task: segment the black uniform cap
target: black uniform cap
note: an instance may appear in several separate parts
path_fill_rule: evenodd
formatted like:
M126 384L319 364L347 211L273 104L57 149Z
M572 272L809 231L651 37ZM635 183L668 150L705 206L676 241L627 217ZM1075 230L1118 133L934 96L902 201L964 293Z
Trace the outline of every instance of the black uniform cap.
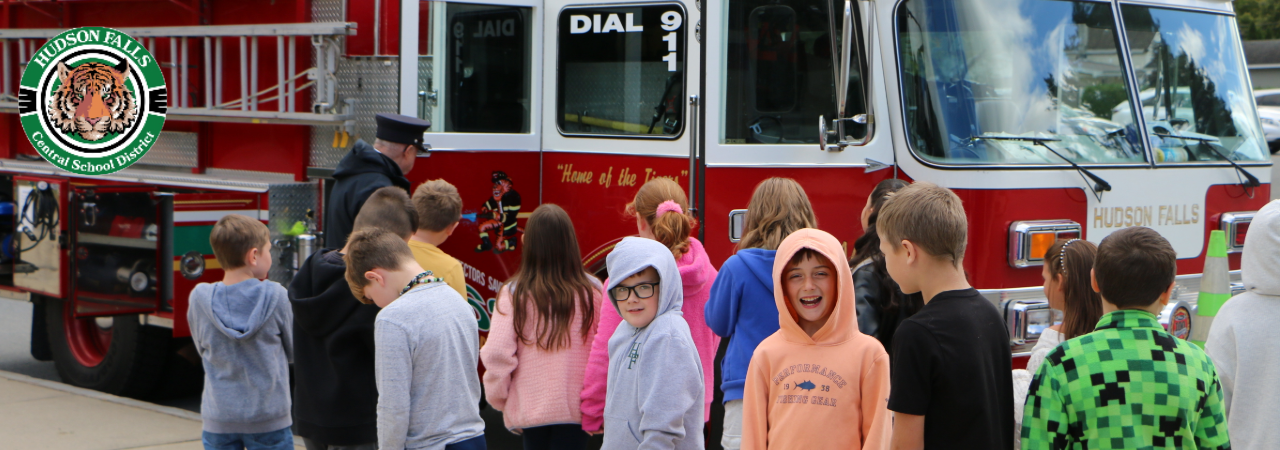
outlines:
M493 171L492 174L492 183L496 183L500 181L505 180L513 184L513 181L502 171Z
M410 144L422 147L423 133L432 126L429 121L398 114L376 114L376 120L377 128L376 137L384 141L405 144Z

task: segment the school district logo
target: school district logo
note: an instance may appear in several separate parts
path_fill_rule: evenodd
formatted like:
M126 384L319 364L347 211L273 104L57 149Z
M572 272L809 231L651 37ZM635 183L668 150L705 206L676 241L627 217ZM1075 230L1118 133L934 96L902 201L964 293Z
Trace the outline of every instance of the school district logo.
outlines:
M102 175L117 172L137 162L152 146L161 132L167 109L167 90L159 64L140 43L116 30L99 27L83 27L66 31L47 41L34 55L22 75L19 96L19 113L22 126L34 148L48 161L61 169L81 175Z

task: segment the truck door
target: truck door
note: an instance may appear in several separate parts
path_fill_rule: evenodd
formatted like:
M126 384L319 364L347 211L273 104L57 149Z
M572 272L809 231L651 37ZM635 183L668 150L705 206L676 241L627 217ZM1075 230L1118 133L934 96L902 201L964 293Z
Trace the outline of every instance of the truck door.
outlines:
M66 179L55 177L14 176L13 194L16 201L15 218L15 233L16 251L12 260L13 285L18 288L55 298L62 298L63 290L68 272L65 248L65 239L68 183Z
M172 223L173 205L172 196L155 192L154 188L145 186L113 187L82 186L73 188L70 201L71 255L71 298L76 318L151 312L156 311L172 294Z
M454 186L462 199L462 219L440 249L462 261L466 279L466 298L476 312L479 329L489 331L489 315L499 286L519 267L520 234L527 214L540 203L540 93L542 40L541 1L527 0L486 1L479 3L433 1L405 2L406 7L416 6L418 11L403 11L405 30L417 30L417 115L433 123L423 139L431 148L430 156L419 160L408 176L415 190L425 180L443 179Z
M543 105L543 201L564 206L577 226L579 244L590 271L602 268L604 255L619 238L636 233L635 220L622 214L624 206L633 199L638 188L654 177L671 177L696 199L691 177L697 175L696 146L701 131L697 99L701 92L700 13L696 2L673 1L638 4L551 1L547 4L543 91L548 95Z
M826 0L729 0L708 3L708 17L725 17L725 27L707 34L707 61L722 61L706 75L706 188L705 244L713 260L722 260L731 254L741 223L755 186L768 177L788 177L800 182L809 198L822 229L831 231L839 240L850 243L861 234L859 216L868 194L879 181L895 176L893 152L879 48L875 34L874 2ZM843 119L843 134L821 136L818 118L822 117L828 130L836 116Z

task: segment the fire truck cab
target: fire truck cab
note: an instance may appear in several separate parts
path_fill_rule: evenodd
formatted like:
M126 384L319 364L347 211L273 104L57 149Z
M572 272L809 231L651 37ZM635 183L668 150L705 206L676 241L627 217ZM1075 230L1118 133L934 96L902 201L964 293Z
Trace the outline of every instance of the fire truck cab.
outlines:
M413 184L440 177L455 185L464 199L463 222L441 248L462 262L480 329L487 332L498 288L519 267L523 221L538 204L556 203L573 218L587 269L604 275L604 255L636 226L623 208L647 180L666 176L685 186L700 223L696 233L717 265L733 253L753 187L767 177L793 177L805 187L822 228L851 244L862 232L858 216L873 186L888 178L929 181L952 189L965 201L970 233L964 266L972 283L1005 314L1015 355L1027 351L1057 316L1042 298L1040 270L1045 250L1056 238L1079 237L1096 242L1124 226L1149 226L1168 238L1178 253L1178 290L1162 320L1181 337L1189 336L1209 232L1224 229L1233 252L1239 252L1251 215L1270 198L1270 160L1259 124L1231 3L1218 0L1123 1L1063 0L736 0L574 1L570 0L366 1L317 0L273 3L198 0L166 2L81 2L49 6L3 2L4 81L0 102L0 192L9 199L12 280L0 279L4 295L37 304L33 356L54 359L71 383L140 396L182 363L186 294L197 283L222 277L207 243L209 226L227 212L248 214L268 222L284 262L271 278L285 284L313 246L342 247L323 240L322 212L333 169L356 139L373 140L373 114L392 111L432 121L424 140L433 148L408 175ZM170 118L155 148L135 166L107 177L80 177L58 171L36 157L17 124L13 81L42 41L65 28L87 25L117 27L145 44L162 63L171 92ZM1229 263L1238 279L1239 254L1232 253Z

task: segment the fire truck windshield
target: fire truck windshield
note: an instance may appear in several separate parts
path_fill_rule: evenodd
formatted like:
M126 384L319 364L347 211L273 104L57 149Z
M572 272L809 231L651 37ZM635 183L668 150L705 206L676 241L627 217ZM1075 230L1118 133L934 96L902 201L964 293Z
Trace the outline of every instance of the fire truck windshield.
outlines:
M1143 117L1152 140L1156 162L1221 161L1224 156L1236 161L1265 161L1269 156L1252 101L1244 71L1234 21L1224 15L1130 5L1122 5L1121 10L1133 65L1136 72ZM1117 107L1112 119L1127 125L1132 123L1131 107L1125 102Z
M651 4L641 6L566 8L560 12L558 36L558 76L557 123L562 133L568 135L586 135L591 134L674 138L683 130L685 67L685 33L684 9L678 4Z
M905 118L911 148L923 159L950 164L1063 164L1063 160L1032 140L983 138L1016 137L1053 139L1064 157L1081 164L1143 162L1141 135L1133 125L1117 120L1117 115L1128 114L1129 90L1117 42L1116 23L1109 3L1038 0L908 0L901 3L896 17Z

